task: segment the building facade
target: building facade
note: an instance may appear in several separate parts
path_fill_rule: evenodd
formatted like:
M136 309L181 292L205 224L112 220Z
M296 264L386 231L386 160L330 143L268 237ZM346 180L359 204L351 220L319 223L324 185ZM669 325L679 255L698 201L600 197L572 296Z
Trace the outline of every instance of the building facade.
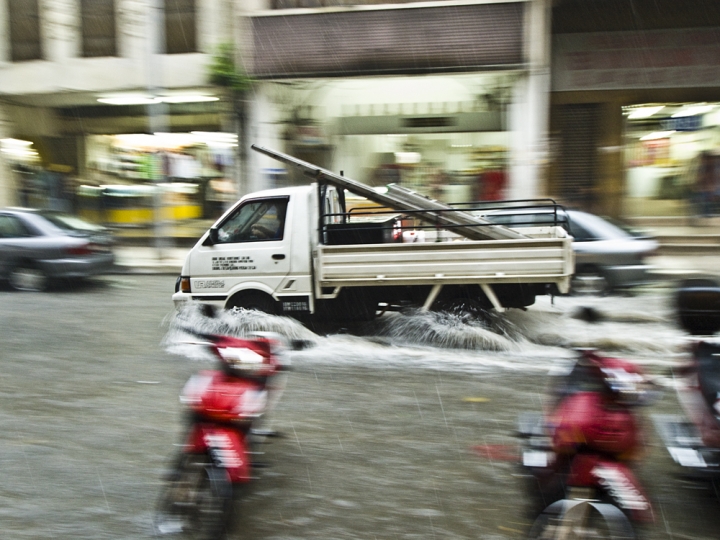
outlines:
M373 2L285 2L273 2L274 9L253 15L252 72L257 81L252 110L253 140L289 153L370 184L400 183L441 200L456 201L507 197L524 198L540 195L547 154L547 111L549 100L549 4L543 1L489 1L399 2L392 4ZM262 175L254 179L254 186L302 182L302 178L285 177L286 172L263 156L250 156L253 171Z
M129 200L147 200L146 191L159 178L175 187L172 197L180 200L201 199L202 209L179 209L176 217L210 217L218 212L207 207L222 199L253 190L305 181L263 156L246 151L251 142L273 147L370 183L399 182L441 199L461 201L482 198L541 196L548 153L548 109L550 90L550 2L545 0L506 0L421 2L234 0L5 0L0 3L0 119L0 204L50 204L47 187L62 175L81 196L72 206L93 214L96 191L118 196L112 204L122 210ZM246 97L240 149L233 135L239 128L221 90L208 84L208 67L220 44L233 42L239 64L255 81ZM116 213L113 221L148 222L150 209L143 212Z
M692 217L699 214L717 212L720 191L720 108L720 4L703 0L672 1L661 0L563 0L554 5L552 38L551 157L549 192L569 203L617 217L665 216L670 217Z
M0 137L3 146L0 161L0 204L31 204L39 206L57 204L48 187L59 182L75 193L81 184L118 186L116 191L142 198L142 190L133 190L133 185L150 183L149 156L162 150L174 153L181 177L199 174L190 170L211 168L216 152L226 152L189 135L193 132L219 132L223 127L222 95L208 84L208 64L220 43L234 41L235 3L222 0L4 0L0 5ZM147 136L153 133L174 133L176 138L164 140ZM215 173L204 171L210 179Z

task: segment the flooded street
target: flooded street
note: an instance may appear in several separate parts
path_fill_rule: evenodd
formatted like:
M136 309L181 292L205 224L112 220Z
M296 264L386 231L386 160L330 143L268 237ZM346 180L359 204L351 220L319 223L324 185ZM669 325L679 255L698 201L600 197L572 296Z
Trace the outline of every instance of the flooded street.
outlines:
M251 328L280 330L310 346L292 353L293 367L283 399L273 415L272 426L284 435L261 446L266 464L241 501L233 538L274 539L519 539L525 536L532 519L515 434L518 413L540 409L548 373L565 365L571 354L566 347L599 347L643 365L662 384L669 384L668 368L685 360L686 338L673 323L667 291L658 288L633 297L541 300L527 312L513 311L492 319L490 328L432 314L387 316L372 329L373 336L315 334L291 321L261 316L205 321L191 311L180 321L209 329L218 324L239 333ZM0 335L2 346L0 427L3 431L0 456L5 479L0 486L0 516L5 538L152 538L151 517L162 474L180 437L182 415L177 395L191 373L211 365L194 346L183 343L170 298L174 280L165 276L113 276L78 289L39 294L0 291ZM720 503L707 487L683 480L648 421L647 453L638 471L654 506L656 521L640 532L647 539L715 539L720 525ZM680 413L672 388L667 387L658 401L642 413ZM602 320L591 324L575 317L582 306L593 306Z

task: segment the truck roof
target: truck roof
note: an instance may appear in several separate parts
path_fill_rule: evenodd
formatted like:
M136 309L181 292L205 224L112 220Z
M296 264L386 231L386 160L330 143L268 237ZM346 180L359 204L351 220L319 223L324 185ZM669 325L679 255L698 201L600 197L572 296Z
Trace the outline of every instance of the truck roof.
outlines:
M244 200L249 199L264 198L276 196L288 196L296 194L304 194L315 188L316 184L310 184L308 185L298 186L279 188L264 190L245 194L242 198Z

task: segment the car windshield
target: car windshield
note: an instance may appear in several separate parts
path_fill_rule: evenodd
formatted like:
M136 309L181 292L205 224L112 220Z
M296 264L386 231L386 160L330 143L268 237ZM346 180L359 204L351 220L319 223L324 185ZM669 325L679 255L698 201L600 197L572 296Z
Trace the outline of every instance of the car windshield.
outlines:
M648 233L645 231L637 229L623 222L616 219L605 216L603 216L604 219L634 237L639 238L647 237Z
M632 237L629 233L610 222L598 216L582 212L569 212L571 223L571 235L573 232L573 226L578 225L587 232L590 237L600 240L625 239ZM580 235L574 234L572 235L577 237Z
M67 231L76 232L99 232L104 230L104 227L91 223L72 215L55 212L40 212L41 216L46 219L59 228Z

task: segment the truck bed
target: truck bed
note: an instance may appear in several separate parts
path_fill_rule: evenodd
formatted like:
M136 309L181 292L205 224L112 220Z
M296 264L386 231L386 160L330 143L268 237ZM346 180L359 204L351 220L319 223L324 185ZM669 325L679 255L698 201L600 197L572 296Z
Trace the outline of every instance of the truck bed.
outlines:
M568 293L574 258L570 239L562 231L558 237L550 237L504 240L377 244L318 246L314 259L316 285L321 288L332 287L438 284L552 283L557 285L559 292Z

